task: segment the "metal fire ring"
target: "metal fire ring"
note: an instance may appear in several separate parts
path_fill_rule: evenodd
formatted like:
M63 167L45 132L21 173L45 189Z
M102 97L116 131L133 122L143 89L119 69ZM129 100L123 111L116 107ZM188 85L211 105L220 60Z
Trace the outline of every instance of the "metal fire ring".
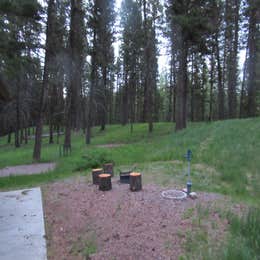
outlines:
M187 195L185 192L178 190L165 190L167 191L162 191L161 195L162 195L163 198L170 199L174 199L179 200L184 199L188 196Z

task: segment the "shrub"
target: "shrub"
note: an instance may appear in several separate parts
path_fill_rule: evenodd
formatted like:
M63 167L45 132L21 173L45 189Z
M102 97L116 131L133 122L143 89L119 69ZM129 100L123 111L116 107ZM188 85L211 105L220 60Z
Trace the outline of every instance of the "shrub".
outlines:
M79 163L75 169L75 171L80 171L92 168L96 168L101 167L105 163L109 163L113 162L111 158L107 152L96 149L95 150L91 150L86 154L81 157L84 159L84 160Z

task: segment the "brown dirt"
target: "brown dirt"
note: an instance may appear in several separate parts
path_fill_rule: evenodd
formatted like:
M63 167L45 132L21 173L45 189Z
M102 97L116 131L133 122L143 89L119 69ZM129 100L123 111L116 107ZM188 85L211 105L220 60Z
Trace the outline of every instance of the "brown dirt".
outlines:
M225 197L215 194L198 193L198 200L187 199L180 201L171 200L162 198L161 193L165 188L151 184L144 185L141 192L130 192L128 184L120 184L114 179L112 183L113 190L105 192L99 191L98 187L86 182L85 178L72 179L43 186L45 218L47 230L48 260L58 259L74 260L81 259L135 259L150 259L176 259L184 252L183 245L186 239L186 233L192 230L194 225L194 219L198 213L196 209L202 205L207 208L215 204L214 210L210 212L208 218L217 228L213 231L215 237L222 237L228 223L220 218L215 206L218 201L221 206L227 201ZM97 251L88 257L94 247ZM205 222L205 226L210 226L209 222Z
M112 144L108 144L96 145L96 147L101 148L115 148L120 147L125 145L126 144L118 143L110 143Z
M2 177L14 175L25 175L40 174L45 173L52 170L56 167L56 164L54 163L37 163L39 164L22 165L7 167L0 169L0 177Z

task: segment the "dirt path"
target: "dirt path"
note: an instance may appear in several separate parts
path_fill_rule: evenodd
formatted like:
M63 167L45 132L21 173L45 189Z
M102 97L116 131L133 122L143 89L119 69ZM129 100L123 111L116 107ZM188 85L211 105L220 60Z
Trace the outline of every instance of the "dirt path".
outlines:
M54 163L40 163L38 164L22 165L7 167L0 169L0 177L2 177L14 175L23 175L40 174L45 173L52 170L56 167L56 164Z
M85 182L87 180L78 179L78 180L62 182L47 185L43 188L44 194L44 201L45 217L47 229L48 259L65 259L69 260L84 259L132 259L136 260L167 259L177 259L183 252L183 243L185 240L185 233L191 229L194 215L190 209L194 209L199 204L209 205L218 200L223 200L222 196L214 194L199 193L199 198L196 200L188 199L181 201L177 201L164 199L161 195L162 187L150 184L144 186L143 191L134 193L129 191L128 185L124 184L120 184L113 180L113 191L103 192L99 191L97 187ZM211 217L213 222L220 223L216 232L222 232L226 223L221 223L217 214L214 213ZM188 218L184 217L187 212L191 215Z
M110 144L105 144L95 145L95 147L102 148L115 148L124 146L126 144L120 143L112 143Z

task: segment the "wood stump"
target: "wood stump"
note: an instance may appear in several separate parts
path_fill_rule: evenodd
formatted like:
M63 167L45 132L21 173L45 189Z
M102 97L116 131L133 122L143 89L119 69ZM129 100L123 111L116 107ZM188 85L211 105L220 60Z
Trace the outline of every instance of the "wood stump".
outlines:
M140 191L142 188L142 182L141 173L133 172L131 173L130 174L130 190L133 191Z
M111 174L107 174L103 173L105 174L100 174L99 177L99 190L103 191L107 191L112 189L111 176Z
M98 185L99 183L99 175L103 173L103 169L101 168L97 168L99 169L94 169L92 170L92 174L93 184Z
M107 163L103 165L104 173L107 173L111 175L112 178L114 176L113 171L113 163Z

